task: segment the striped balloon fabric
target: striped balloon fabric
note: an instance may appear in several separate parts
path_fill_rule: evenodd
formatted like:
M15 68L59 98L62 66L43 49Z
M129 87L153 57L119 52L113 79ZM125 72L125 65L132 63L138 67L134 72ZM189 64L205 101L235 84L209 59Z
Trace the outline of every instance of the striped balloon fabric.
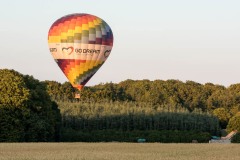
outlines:
M113 43L113 34L108 24L100 18L93 15L87 14L72 14L63 17L54 22L49 31L48 36L48 42L50 51L52 55L56 62L68 79L73 86L78 89L81 90L83 87L98 70L101 67L108 57L112 49Z

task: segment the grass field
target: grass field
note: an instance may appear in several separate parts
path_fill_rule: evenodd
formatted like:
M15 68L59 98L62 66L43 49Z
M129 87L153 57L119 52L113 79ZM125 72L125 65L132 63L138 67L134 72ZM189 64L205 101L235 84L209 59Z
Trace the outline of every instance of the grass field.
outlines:
M52 160L56 159L61 160L240 160L240 145L236 144L172 144L150 143L85 143L0 143L0 160Z

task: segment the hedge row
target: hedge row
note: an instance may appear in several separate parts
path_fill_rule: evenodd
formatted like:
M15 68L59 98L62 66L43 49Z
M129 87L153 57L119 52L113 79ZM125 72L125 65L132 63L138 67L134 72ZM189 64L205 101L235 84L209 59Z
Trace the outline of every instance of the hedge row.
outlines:
M115 141L120 142L137 142L138 139L146 139L146 142L151 142L172 143L189 143L193 141L193 140L197 140L197 142L204 143L208 142L211 137L210 133L205 132L189 131L167 130L157 131L158 130L144 131L137 130L131 131L107 130L84 131L77 131L70 128L64 128L62 131L62 141L67 142L111 142Z

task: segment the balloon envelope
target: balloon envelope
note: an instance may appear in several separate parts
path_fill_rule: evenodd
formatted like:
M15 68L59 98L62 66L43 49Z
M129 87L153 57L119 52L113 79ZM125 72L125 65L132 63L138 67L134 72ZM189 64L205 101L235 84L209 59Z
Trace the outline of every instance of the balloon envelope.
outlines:
M48 42L50 51L53 57L60 68L66 76L71 84L80 91L83 87L99 69L107 59L112 49L113 43L113 34L111 29L107 23L98 17L88 14L71 14L63 17L54 22L49 31L48 36Z

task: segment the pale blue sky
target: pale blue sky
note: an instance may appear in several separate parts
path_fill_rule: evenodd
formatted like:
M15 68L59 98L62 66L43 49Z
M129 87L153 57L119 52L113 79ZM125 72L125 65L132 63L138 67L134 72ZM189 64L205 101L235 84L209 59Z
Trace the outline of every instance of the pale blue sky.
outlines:
M61 82L65 82L67 80L54 61L48 49L47 40L47 36L49 28L55 20L67 14L76 13L87 13L95 15L105 20L112 28L114 35L114 47L108 60L89 82L87 85L93 85L102 82L119 82L128 79L148 79L152 80L159 79L168 80L166 79L192 80L201 83L209 82L228 86L234 83L240 83L240 0L126 0L117 1L111 0L43 0L39 1L29 0L0 0L0 44L1 48L0 57L0 68L5 68L14 69L22 73L31 75L40 80L55 80Z

